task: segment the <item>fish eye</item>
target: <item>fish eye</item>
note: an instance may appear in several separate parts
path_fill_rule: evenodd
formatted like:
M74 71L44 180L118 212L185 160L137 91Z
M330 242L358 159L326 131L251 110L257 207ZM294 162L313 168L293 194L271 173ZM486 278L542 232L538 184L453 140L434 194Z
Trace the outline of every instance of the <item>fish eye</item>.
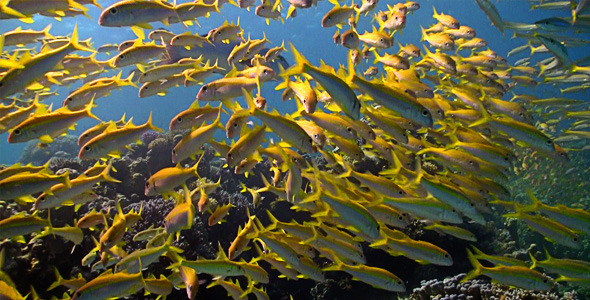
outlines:
M182 118L180 117L178 117L177 120L177 122L182 122Z
M470 160L468 163L471 165L475 164L474 163L474 162Z
M45 200L45 196L41 196L40 199L41 200Z
M423 110L422 114L425 116L427 116L429 113L429 111L427 110Z
M351 127L347 127L347 131L350 132L352 132L352 128Z
M544 279L543 282L546 283L549 281L546 279Z
M231 153L227 153L227 157L230 158L232 157L232 154Z
M238 127L238 123L237 122L232 125L235 127L233 128Z
M449 258L449 255L447 254L444 255L445 258Z
M90 150L90 146L86 146L85 145L84 150L89 151Z
M574 242L577 242L578 240L577 236L576 238L575 236L573 239Z
M446 41L445 46L447 46L448 48L449 44L448 41L447 43Z
M14 132L14 134L19 135L21 134L21 130L20 129L16 129L12 132Z
M553 142L549 139L545 142L549 145L553 144L551 143Z
M320 137L318 136L320 135L316 134L313 136L317 139Z
M303 104L306 104L306 99L303 99Z
M452 209L452 212L455 213L457 211L454 209Z
M263 70L263 73L266 74L267 72L267 70Z
M404 193L401 189L398 193L401 195L405 194Z
M203 86L202 89L202 91L206 91L207 90L207 86Z
M71 97L69 97L65 99L67 100L65 101L71 102L73 99Z
M114 7L110 9L109 12L113 15L117 14L118 13L118 9Z
M380 42L384 42L384 39L382 38L381 37Z
M475 206L473 202L472 203L471 201L470 206L474 207Z

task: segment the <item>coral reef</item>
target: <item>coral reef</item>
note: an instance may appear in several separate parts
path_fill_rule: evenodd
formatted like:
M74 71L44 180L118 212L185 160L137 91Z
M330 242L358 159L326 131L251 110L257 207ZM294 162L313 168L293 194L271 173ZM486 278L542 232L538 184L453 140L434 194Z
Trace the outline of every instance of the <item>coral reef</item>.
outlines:
M521 288L513 288L483 280L470 280L463 282L460 281L466 274L458 274L458 275L442 280L435 279L421 282L421 287L415 288L407 300L428 300L432 299L443 300L498 300L502 299L521 300L529 299L548 300L556 300L560 299L569 300L575 300L579 299L575 292L564 293L563 297L553 292L541 292L519 289Z

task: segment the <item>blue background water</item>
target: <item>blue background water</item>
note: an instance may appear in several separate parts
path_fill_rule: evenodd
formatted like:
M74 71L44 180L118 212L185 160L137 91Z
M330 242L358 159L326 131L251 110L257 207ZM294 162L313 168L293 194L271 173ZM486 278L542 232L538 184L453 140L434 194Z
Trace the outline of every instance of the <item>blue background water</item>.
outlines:
M167 28L175 33L181 33L189 30L195 33L204 33L222 24L225 19L236 22L239 18L246 37L249 32L252 39L262 38L264 32L272 43L269 47L279 46L284 39L286 45L291 42L312 64L319 64L322 59L326 64L336 67L346 63L347 49L334 44L332 38L337 27L321 28L321 18L334 5L327 1L320 1L316 8L298 9L297 18L286 20L284 24L273 20L268 27L264 19L255 15L253 6L249 11L227 4L221 9L222 15L213 13L209 19L202 18L198 20L201 27L193 26L186 29L177 24ZM433 6L440 12L454 16L463 25L468 25L476 30L477 36L485 39L489 47L504 57L512 49L527 42L521 38L512 38L513 31L506 31L506 36L502 36L499 30L495 28L474 1L460 0L435 0L431 1L418 1L422 7L413 13L408 14L406 25L401 34L395 33L396 45L385 52L396 53L399 49L396 42L416 44L424 51L422 45L427 42L420 42L420 26L427 28L436 22L432 17ZM120 90L116 90L109 96L98 100L93 112L103 120L118 120L125 112L128 118L132 116L135 124L142 124L147 120L149 113L153 111L154 125L167 130L171 118L179 112L189 107L194 100L200 86L172 88L165 97L155 96L140 99L137 95L138 89L131 87L124 87ZM0 20L0 27L2 31L12 30L18 26L39 30L52 23L51 35L69 35L77 22L80 40L91 38L95 48L108 43L117 43L136 38L130 28L109 28L99 26L97 22L101 9L88 5L88 13L92 19L81 16L73 18L65 18L60 22L52 18L36 16L34 24L25 24L15 20ZM530 10L529 1L494 1L502 17L506 21L529 23L545 18L555 16L567 17L571 15L571 11L561 10ZM280 92L273 91L277 83L271 82L264 85L262 94L268 101L267 105L282 112L291 112L295 110L294 101L284 102L280 101ZM18 160L26 144L7 144L7 133L0 135L0 163L11 164ZM387 9L387 4L393 5L398 2L381 0L375 10L366 16L361 16L357 29L359 33L372 29L370 22L376 12ZM560 90L549 85L542 85L535 88L522 88L515 91L533 94L541 97L558 96ZM67 87L60 87L56 90L60 95L45 99L46 103L54 103L54 108L59 107L69 92L79 87L82 83L77 83ZM573 61L588 55L588 47L568 48ZM90 119L80 120L75 131L69 133L76 135L93 125L97 122ZM529 55L528 50L508 59L510 63ZM566 95L571 98L588 99L588 92ZM548 53L534 55L534 61L549 57ZM104 8L117 1L98 1ZM292 64L293 60L291 53L284 53L285 58ZM103 60L109 58L105 54L99 53L96 59ZM105 76L115 76L118 70L103 74ZM154 28L166 28L163 24L153 23ZM133 67L128 67L123 70L123 75L127 74ZM366 69L370 64L364 63L359 69ZM208 81L218 78L219 75L211 76ZM504 99L512 98L512 94L508 93ZM287 5L282 10L286 16ZM223 116L221 121L227 120L228 116ZM283 0L283 5L289 4ZM218 132L220 138L224 135Z

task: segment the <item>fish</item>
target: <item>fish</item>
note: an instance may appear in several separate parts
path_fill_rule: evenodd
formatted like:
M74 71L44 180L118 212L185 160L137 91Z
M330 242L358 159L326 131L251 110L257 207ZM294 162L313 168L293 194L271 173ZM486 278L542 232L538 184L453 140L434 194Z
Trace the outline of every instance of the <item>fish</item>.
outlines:
M335 260L335 264L331 266L321 269L324 271L343 271L350 274L355 278L377 288L395 292L404 292L406 288L402 280L392 273L384 269L362 265L349 265L344 263L336 256L334 256Z
M504 36L504 24L501 16L494 4L491 1L487 0L476 0L477 4L490 20L494 26L500 30L500 31Z
M345 114L354 120L358 120L360 117L360 110L361 106L357 97L350 87L340 78L325 68L320 68L310 65L308 61L299 53L293 45L291 45L292 50L297 64L285 72L282 76L286 76L292 74L298 74L305 73L310 75L328 92Z
M458 29L460 25L458 20L449 15L443 14L445 13L438 14L434 6L433 7L433 18L435 19L443 25L451 29Z
M107 272L86 283L74 292L72 299L92 299L96 297L116 297L132 295L133 294L144 288L144 281L141 273L133 274L129 274L125 272L113 273L110 271Z
M23 68L13 68L8 70L0 80L0 98L5 98L23 90L30 85L35 83L38 80L46 73L50 71L67 55L73 51L81 51L94 52L94 50L80 44L78 40L77 23L71 37L66 44L56 49L43 51L30 58L23 64Z
M79 273L77 277L69 279L64 279L59 272L59 270L54 265L54 271L56 279L56 282L52 283L47 290L52 290L60 286L64 286L72 290L76 290L78 289L85 284L86 284L86 280L83 278L81 273Z
M168 17L177 16L176 7L164 1L149 1L149 2L137 0L126 0L124 1L120 1L112 5L105 8L100 15L98 22L99 26L112 27L135 26L148 29L153 28L148 23L160 21L168 26Z
M210 226L212 226L221 222L223 219L228 213L231 208L231 207L235 207L235 206L231 204L231 199L229 199L229 201L227 205L222 205L218 206L216 210L211 214L208 220L209 227Z
M525 289L542 291L551 289L555 283L552 279L538 272L522 266L506 266L500 265L493 267L485 267L480 264L469 249L467 249L468 257L475 269L469 272L462 280L463 281L469 280L482 275L488 276L499 283L518 287Z
M178 163L190 157L194 157L200 149L213 135L218 129L224 129L219 120L220 115L221 111L221 105L218 111L217 119L209 125L199 127L192 131L188 134L183 137L175 146L172 151L172 163Z
M184 185L183 187L184 191L184 196L179 195L178 199L184 201L179 201L177 205L167 214L164 220L164 226L166 234L171 235L175 233L178 240L178 238L181 230L187 229L191 228L194 222L194 212L195 208L192 202L188 188Z
M255 128L244 135L242 135L238 141L231 147L226 155L226 160L229 167L234 167L240 162L253 154L256 150L262 144L265 139L266 135L266 125Z
M23 212L16 214L2 220L0 220L0 238L5 239L10 239L40 231L50 224L48 219L43 219L35 215L27 215Z
M160 194L164 194L173 191L177 187L185 183L189 178L198 176L197 170L200 160L191 167L189 168L184 168L178 164L174 167L164 168L152 175L145 183L145 196L154 196Z
M285 89L282 96L284 101L287 98L292 98L292 94L299 100L305 109L306 113L310 114L314 112L317 106L318 101L316 92L311 86L310 82L306 80L297 79L296 81L292 81L289 77L285 77L285 81L275 87L275 90Z
M52 186L61 183L67 188L71 187L71 182L69 178L69 173L67 170L65 173L58 175L49 174L46 172L40 172L32 173L28 172L18 173L1 180L0 183L0 199L6 200L13 199L18 199L22 198L23 201L28 202L34 202L34 198L30 197L30 194L34 194L45 191L49 191Z
M119 129L114 122L102 133L93 138L85 144L80 150L78 154L78 158L83 159L103 158L107 156L116 157L120 156L121 148L133 142L140 140L141 135L150 130L163 131L152 124L152 115L150 111L150 116L145 124L137 126L130 123Z

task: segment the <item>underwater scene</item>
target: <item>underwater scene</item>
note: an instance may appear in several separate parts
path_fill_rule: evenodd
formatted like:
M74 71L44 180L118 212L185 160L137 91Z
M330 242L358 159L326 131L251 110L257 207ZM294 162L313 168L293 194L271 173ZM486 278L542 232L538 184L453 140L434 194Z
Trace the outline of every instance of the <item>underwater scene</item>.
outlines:
M0 0L0 299L411 299L415 300L590 299L590 0L345 0Z

